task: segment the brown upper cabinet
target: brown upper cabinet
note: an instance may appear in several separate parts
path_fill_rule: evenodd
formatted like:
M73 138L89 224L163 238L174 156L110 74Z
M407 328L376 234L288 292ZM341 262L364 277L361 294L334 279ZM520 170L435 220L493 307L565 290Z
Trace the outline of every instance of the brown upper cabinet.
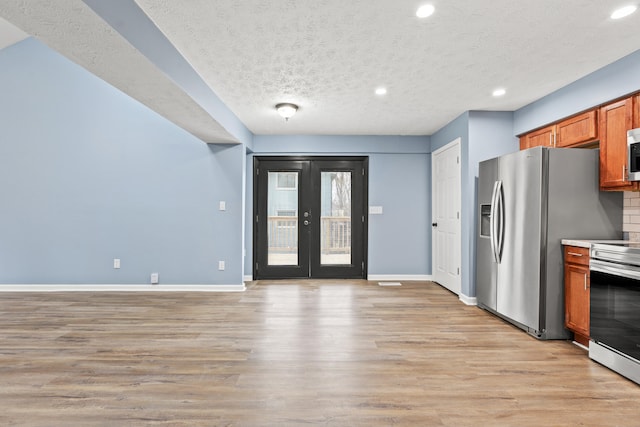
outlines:
M632 129L634 117L634 99L630 97L601 107L599 112L600 142L600 189L618 191L638 189L638 184L627 180L628 167L627 160L627 130Z
M521 150L539 146L554 147L553 142L554 142L555 124L529 133L524 135L520 139L520 148Z
M596 109L578 115L562 121L556 125L556 147L571 147L594 141L598 139L597 113Z
M570 147L590 148L600 146L600 189L607 191L640 191L640 182L628 182L627 133L629 129L640 128L640 93L635 93L627 98L604 105L525 134L520 137L520 149L522 150L538 146L565 148Z
M585 145L596 141L598 137L598 131L597 110L592 110L569 118L557 123L524 135L520 139L520 150L540 146L564 148L567 147L573 147Z

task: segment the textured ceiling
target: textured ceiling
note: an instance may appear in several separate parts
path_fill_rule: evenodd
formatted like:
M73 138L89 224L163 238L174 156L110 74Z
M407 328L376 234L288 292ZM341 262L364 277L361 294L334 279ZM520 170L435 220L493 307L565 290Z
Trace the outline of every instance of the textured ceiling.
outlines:
M640 48L640 38L635 36L640 26L640 12L617 22L608 19L612 10L627 3L623 0L542 0L530 1L424 0L435 5L436 13L423 21L415 17L415 9L424 2L409 0L121 0L111 4L138 4L205 83L211 92L194 94L183 83L177 84L148 59L152 42L147 43L146 52L135 49L130 39L133 29L124 18L110 21L129 36L121 35L79 0L2 0L1 15L107 81L136 98L204 140L233 141L212 110L204 108L203 98L216 95L252 132L259 134L430 135L467 110L515 110ZM275 113L274 104L294 101L301 109L287 124ZM497 87L507 88L507 96L494 99L490 93ZM389 93L383 97L374 95L375 87L386 86Z
M413 0L218 0L214 2L207 0L135 0L222 99L254 133L339 134L431 134L466 110L515 110L595 70L640 48L640 38L634 36L640 27L640 13L617 22L609 20L610 11L621 5L621 0L547 0L525 1L501 0L425 0L437 6L435 14L424 21L415 17L415 11L422 2ZM273 106L280 101L300 104L300 112L286 124L274 114ZM500 85L509 91L502 99L493 99L490 94ZM374 96L374 89L382 84L390 92L383 98Z
M79 0L2 0L0 7L0 15L91 72L149 107L206 142L235 143L236 139L215 120L182 89L173 82L150 61L117 32L109 26L84 3Z

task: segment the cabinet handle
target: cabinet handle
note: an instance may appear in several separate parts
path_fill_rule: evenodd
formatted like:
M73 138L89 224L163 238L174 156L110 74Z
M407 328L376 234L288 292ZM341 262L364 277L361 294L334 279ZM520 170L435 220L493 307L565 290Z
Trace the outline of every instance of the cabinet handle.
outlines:
M625 174L626 170L626 165L623 165L622 168L622 177L623 181L627 181L626 172Z
M568 255L576 256L578 257L582 257L583 255L583 254L572 252L567 252Z
M586 292L587 288L587 275L585 272L584 277L584 289Z
M553 147L553 135L554 134L550 133L550 144L549 142L550 147Z

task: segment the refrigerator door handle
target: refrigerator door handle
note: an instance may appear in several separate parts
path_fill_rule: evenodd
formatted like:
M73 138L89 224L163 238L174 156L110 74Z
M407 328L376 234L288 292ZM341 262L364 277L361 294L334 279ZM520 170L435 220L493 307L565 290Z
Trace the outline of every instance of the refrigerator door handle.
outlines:
M500 263L501 262L503 243L504 245L504 233L505 229L504 224L504 201L503 182L498 180L497 200L498 206L497 212L498 216L498 232L496 238L497 243L496 256L497 262Z
M498 262L497 253L496 251L497 247L497 242L496 237L497 233L496 220L497 210L496 212L497 205L498 181L494 182L494 186L492 194L490 216L490 241L492 254L494 262Z

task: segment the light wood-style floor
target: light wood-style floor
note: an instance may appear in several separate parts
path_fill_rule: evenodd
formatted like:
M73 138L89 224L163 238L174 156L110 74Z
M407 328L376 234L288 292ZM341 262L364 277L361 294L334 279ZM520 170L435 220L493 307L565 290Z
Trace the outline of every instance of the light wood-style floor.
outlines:
M386 426L640 426L640 387L590 360L585 351L566 341L539 341L482 310L462 304L455 296L432 282L412 282L399 287L379 287L375 282L355 281L253 282L245 293L0 293L0 426L10 426Z

